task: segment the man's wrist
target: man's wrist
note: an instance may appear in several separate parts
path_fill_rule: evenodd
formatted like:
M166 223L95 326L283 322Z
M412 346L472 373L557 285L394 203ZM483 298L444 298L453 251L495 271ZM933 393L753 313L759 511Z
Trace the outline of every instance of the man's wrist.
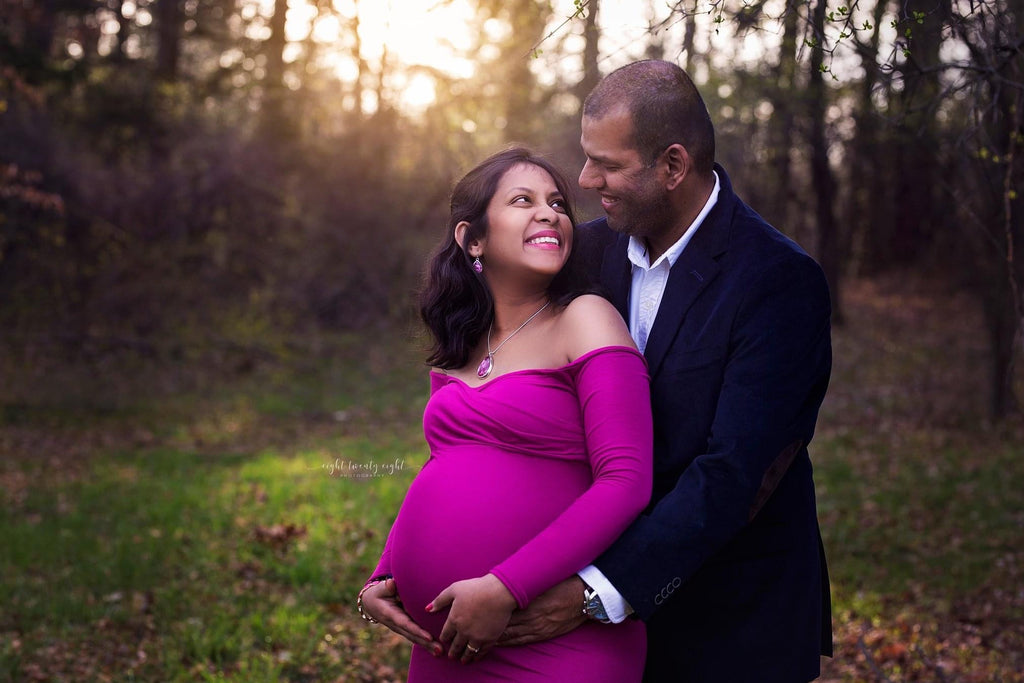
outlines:
M577 573L581 581L598 592L608 617L612 623L619 623L623 621L631 614L632 610L624 598L601 571L593 565L589 565Z
M584 581L583 607L582 612L588 619L604 623L612 623L598 593Z

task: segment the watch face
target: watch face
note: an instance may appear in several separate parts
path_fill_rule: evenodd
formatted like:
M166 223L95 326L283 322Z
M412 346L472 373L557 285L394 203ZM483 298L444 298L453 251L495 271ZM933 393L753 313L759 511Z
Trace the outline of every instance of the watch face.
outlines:
M587 597L586 606L586 614L591 617L600 621L604 621L608 619L606 612L598 594L594 591L589 591L586 596Z

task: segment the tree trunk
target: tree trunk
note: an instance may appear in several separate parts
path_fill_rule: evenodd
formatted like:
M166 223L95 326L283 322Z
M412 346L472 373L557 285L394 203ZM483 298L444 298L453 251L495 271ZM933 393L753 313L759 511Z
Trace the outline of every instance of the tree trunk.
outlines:
M694 76L693 69L695 64L694 43L695 43L696 25L695 13L687 13L685 18L683 44L683 50L685 53L684 69L692 79Z
M650 59L664 59L665 53L665 40L666 32L661 30L660 34L655 30L656 10L656 6L661 4L656 0L649 0L647 5L648 19L648 42L645 52L645 58Z
M358 11L359 4L358 0L354 0L354 11L351 23L351 28L353 39L352 56L357 68L354 86L354 110L358 118L362 118L366 112L364 97L364 84L369 71L368 65L362 53L362 44L360 32L360 21Z
M266 71L265 84L268 90L280 88L283 84L284 63L283 58L283 53L286 46L285 28L288 0L275 0L274 11L269 23L271 33L264 45L264 52L266 59Z
M788 8L784 18L784 31L779 53L779 60L776 70L776 83L772 93L773 116L767 124L770 128L769 135L769 155L772 172L766 181L776 183L773 194L778 198L779 210L773 221L782 230L791 235L794 228L794 194L791 167L791 153L794 146L794 133L796 129L794 106L798 98L797 69L797 36L799 29L799 16L795 8Z
M899 25L900 32L910 31L907 47L909 54L900 68L905 84L900 97L903 114L901 133L896 141L896 184L892 226L888 239L874 242L871 256L878 264L904 266L917 263L929 245L928 237L942 227L949 212L944 209L938 165L935 161L938 142L934 112L939 102L939 77L928 69L940 63L939 53L943 40L943 22L936 15L937 8L948 7L949 0L906 0L903 6L906 15ZM917 22L915 11L925 17L922 24Z
M266 60L266 73L264 81L264 91L262 125L264 130L271 139L278 137L287 129L284 111L284 64L283 53L286 46L285 28L288 0L275 0L274 11L269 23L271 34L264 44L263 49Z
M509 15L509 21L512 31L508 42L501 47L505 57L504 82L502 92L506 139L530 143L534 141L534 131L541 128L542 122L537 120L535 99L536 85L529 58L523 58L543 37L545 24L548 18L550 9L545 3L539 3L534 0L515 0L503 4Z
M827 0L817 0L813 13L813 32L818 39L811 50L809 82L810 120L809 134L811 150L811 162L813 185L816 197L816 221L818 233L818 255L830 288L832 304L832 319L835 324L843 324L843 315L840 296L841 264L838 248L837 227L834 216L835 184L828 157L828 145L825 129L825 118L827 107L827 93L823 79L824 49L824 26L827 7Z
M116 46L112 55L113 61L120 62L126 58L125 45L128 37L130 24L129 20L125 18L123 12L124 0L116 0L115 11L118 28L116 35Z
M56 0L39 0L26 11L26 50L29 54L31 61L42 68L50 62L56 27Z
M584 27L584 36L585 44L582 57L583 65L583 76L576 86L575 91L580 104L580 119L582 115L582 106L585 99L601 79L598 65L599 45L598 46L600 35L597 20L600 4L599 0L590 0L586 7L586 13Z
M390 106L389 97L387 92L386 85L389 67L389 52L386 44L381 52L380 65L377 75L374 90L376 101L376 108L373 119L378 119L388 113Z
M182 14L179 0L158 0L156 10L158 26L158 45L156 75L158 79L167 82L176 82L179 74L180 50L182 27Z
M1024 202L1020 189L1024 184L1024 146L1020 133L1024 125L1024 96L1018 88L1011 88L1001 82L994 85L997 117L995 132L997 149L1002 149L999 184L1001 200L999 210L999 241L1003 257L995 272L1000 275L989 298L992 303L989 323L993 361L992 394L991 409L994 418L1001 419L1019 407L1013 384L1016 353L1024 327L1024 265L1019 257L1020 250L1024 249ZM1024 1L1014 0L1009 3L1008 13L1015 19L1015 30L1009 29L1001 44L1011 44L1024 34ZM1005 73L997 74L1008 83L1024 83L1021 48L1018 41L1017 57L1006 62Z
M864 259L864 249L871 233L888 234L892 233L892 196L889 164L884 163L889 150L874 102L875 94L881 83L881 71L877 61L880 42L880 28L889 4L887 0L877 0L873 14L873 28L866 44L861 45L860 52L864 78L858 86L858 102L853 116L856 130L855 143L850 146L849 181L844 214L847 218L848 229L843 244L843 251L853 262L854 268L873 267L874 262Z
M1000 420L1019 408L1013 385L1016 344L1020 330L1021 322L1020 314L1015 307L1011 291L1005 279L993 282L991 289L983 302L990 349L990 383L989 402L990 414L994 420ZM1009 273L1003 270L1004 274L1009 278Z

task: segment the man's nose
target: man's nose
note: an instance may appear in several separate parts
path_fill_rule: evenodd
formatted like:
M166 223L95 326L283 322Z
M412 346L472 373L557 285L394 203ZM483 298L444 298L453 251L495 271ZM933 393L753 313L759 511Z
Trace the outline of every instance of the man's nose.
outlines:
M591 161L587 160L584 164L578 179L579 186L584 189L596 189L600 187L600 176Z

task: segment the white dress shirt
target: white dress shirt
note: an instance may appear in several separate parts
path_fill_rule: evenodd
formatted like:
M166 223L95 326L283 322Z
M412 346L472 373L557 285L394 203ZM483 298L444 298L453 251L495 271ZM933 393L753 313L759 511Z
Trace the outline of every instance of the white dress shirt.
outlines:
M629 330L640 351L644 351L665 291L670 270L717 201L721 186L717 173L714 173L715 179L714 187L702 210L681 237L652 263L649 262L647 247L641 239L630 236L627 251L627 256L632 265L632 279L629 300ZM589 565L577 573L584 582L597 592L609 618L614 624L623 621L633 610L600 570L593 565Z

